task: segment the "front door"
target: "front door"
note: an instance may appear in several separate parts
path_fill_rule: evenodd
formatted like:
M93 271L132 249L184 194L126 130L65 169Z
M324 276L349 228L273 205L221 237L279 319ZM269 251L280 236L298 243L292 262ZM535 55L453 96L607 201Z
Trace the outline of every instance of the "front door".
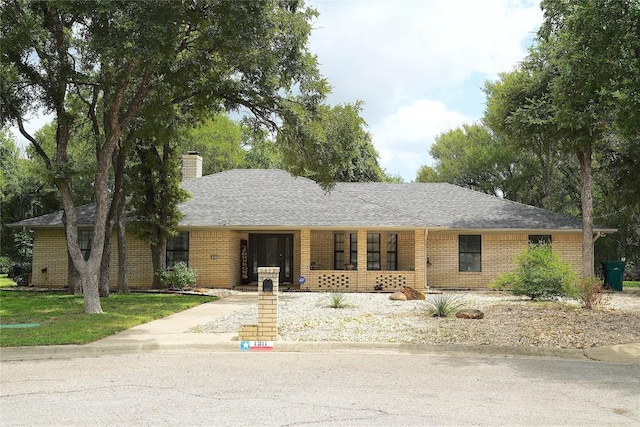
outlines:
M280 283L292 283L293 277L293 234L249 234L249 264L251 267L251 277L253 282L258 282L258 267L280 267L279 280Z

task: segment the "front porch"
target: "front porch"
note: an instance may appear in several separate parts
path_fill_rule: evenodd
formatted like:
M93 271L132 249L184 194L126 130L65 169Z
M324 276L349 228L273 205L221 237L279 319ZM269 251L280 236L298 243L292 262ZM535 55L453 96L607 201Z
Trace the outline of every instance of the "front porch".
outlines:
M258 290L254 272L259 267L272 265L281 267L281 290L298 291L381 292L402 291L406 285L419 290L426 289L426 260L425 245L426 233L425 229L393 231L363 229L353 230L284 230L278 233L270 232L247 233L241 236L244 242L248 242L248 281L234 285L234 289L245 291ZM269 251L269 245L264 245L264 250L253 242L273 241L273 249ZM274 255L260 256L261 251ZM291 244L291 256L287 255ZM277 245L276 241L285 243Z
M300 231L300 290L309 291L370 292L380 291L385 292L402 291L405 285L423 291L426 287L426 254L425 250L426 230L422 229L401 232L361 229L350 231L322 231L304 229Z

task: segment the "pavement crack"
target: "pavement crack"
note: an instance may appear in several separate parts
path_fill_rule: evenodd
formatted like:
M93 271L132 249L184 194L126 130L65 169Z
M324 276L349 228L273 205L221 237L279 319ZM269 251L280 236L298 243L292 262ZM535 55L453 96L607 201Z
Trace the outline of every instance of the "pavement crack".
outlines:
M332 410L341 410L355 412L371 412L370 415L339 417L341 416L330 417L316 420L300 421L285 424L281 424L281 427L288 427L305 426L319 424L325 425L327 421L332 422L336 422L342 425L348 424L350 422L376 419L382 417L394 415L391 413L380 409L362 408L347 408L338 406L324 405L316 405L304 403L293 403L290 405L297 405L307 407L320 408Z

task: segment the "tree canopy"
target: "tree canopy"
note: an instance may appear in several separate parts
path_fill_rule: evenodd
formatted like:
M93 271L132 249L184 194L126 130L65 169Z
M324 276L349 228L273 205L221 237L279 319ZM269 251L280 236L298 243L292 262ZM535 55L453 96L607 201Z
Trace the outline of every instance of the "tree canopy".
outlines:
M3 123L15 123L43 160L59 192L65 214L65 228L69 253L83 281L85 312L101 313L97 283L108 217L112 201L110 174L112 156L125 140L135 141L136 121L151 117L144 110L169 120L178 113L198 116L202 111L246 109L257 122L277 127L277 116L285 123L292 120L304 125L308 114L322 102L328 86L317 70L315 57L308 51L307 44L315 11L296 0L237 2L214 0L177 2L155 1L140 2L95 0L83 2L8 0L0 8L0 24L2 49L0 102ZM82 116L90 119L96 163L93 185L96 210L93 242L89 259L85 261L78 245L76 216L72 190L69 148L77 116L69 103L73 95L83 104ZM55 114L56 147L54 157L23 126L25 116L39 109Z
M640 4L635 0L545 0L541 4L545 18L528 56L510 72L502 73L497 81L486 82L487 106L482 122L489 130L494 150L480 134L468 132L470 125L441 135L431 149L437 165L433 168L423 168L418 178L429 181L444 180L488 192L493 188L505 189L504 197L573 215L581 215L583 220L583 244L582 277L593 275L593 222L621 228L616 240L617 250L604 248L608 254L637 258L639 235L636 225L640 200L637 196L640 129L638 125L640 74Z

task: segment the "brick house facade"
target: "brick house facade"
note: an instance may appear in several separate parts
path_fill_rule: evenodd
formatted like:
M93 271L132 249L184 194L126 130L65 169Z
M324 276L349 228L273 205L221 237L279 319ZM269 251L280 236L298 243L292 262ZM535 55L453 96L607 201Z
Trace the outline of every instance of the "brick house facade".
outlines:
M190 170L196 175L186 177L182 186L192 194L192 198L180 206L184 216L178 228L180 235L167 259L184 259L198 271L198 287L230 288L257 283L257 267L280 266L280 284L312 291L340 290L349 292L394 291L409 286L416 288L484 288L500 274L514 267L514 257L523 251L532 239L543 239L550 242L553 249L578 272L581 260L581 223L576 219L447 184L338 183L332 191L326 192L306 178L296 178L281 170L233 170L203 177L198 176L201 169L188 162L200 157L191 153L183 158L183 170ZM32 285L44 287L64 287L67 283L67 262L66 245L60 212L15 223L11 226L33 229L34 235ZM150 287L153 276L150 247L128 232L128 284L133 288ZM111 278L114 288L117 275L117 250L111 253ZM90 208L82 208L88 212L79 216L81 227L90 231ZM616 231L596 227L595 232L603 233Z

